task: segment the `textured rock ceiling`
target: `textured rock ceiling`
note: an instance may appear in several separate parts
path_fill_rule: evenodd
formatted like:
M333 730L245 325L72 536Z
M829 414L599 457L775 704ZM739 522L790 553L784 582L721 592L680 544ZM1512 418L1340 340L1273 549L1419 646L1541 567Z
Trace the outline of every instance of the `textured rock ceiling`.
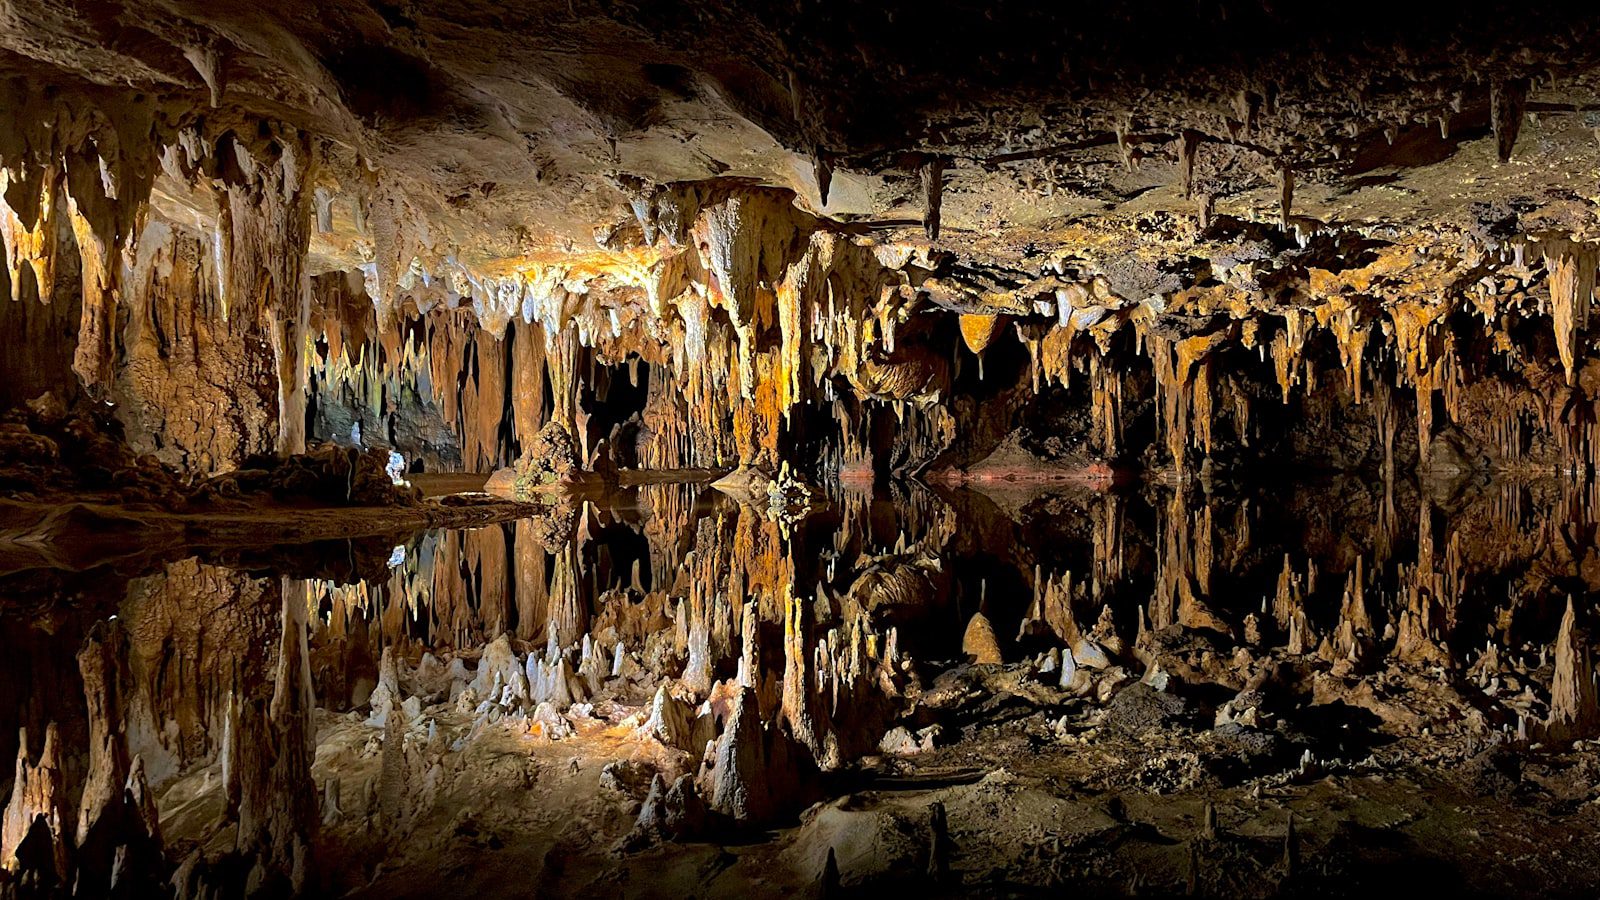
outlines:
M328 140L349 169L331 173L349 189L364 168L404 200L409 220L427 224L427 241L481 260L593 248L591 228L625 220L628 178L655 184L732 176L795 190L800 204L846 222L918 224L925 206L919 170L929 156L946 162L943 222L956 244L1018 228L1039 232L1086 215L1194 208L1184 189L1184 148L1193 148L1192 195L1209 196L1226 212L1276 213L1282 168L1293 171L1294 212L1326 220L1452 218L1474 200L1517 192L1536 196L1541 182L1575 188L1597 165L1592 141L1596 13L1577 4L1536 14L1523 3L1461 4L1447 18L1395 4L1179 3L1097 5L918 3L397 3L44 2L0 7L0 71L63 91L154 102L175 123L193 114L221 121L267 116ZM1524 89L1535 120L1526 126L1513 169L1497 168L1490 102L1498 92L1514 100ZM834 169L827 204L821 204L815 171Z
M1553 455L1600 464L1600 431L1590 437L1568 394L1600 406L1600 367L1587 338L1600 231L1594 184L1600 176L1600 9L1463 3L1450 18L1372 4L1141 4L1072 8L958 4L766 5L560 3L510 10L475 4L47 3L0 7L0 182L9 293L44 298L60 262L84 300L70 367L97 400L141 352L155 361L138 396L165 396L160 383L264 384L243 445L301 449L306 396L330 384L360 396L394 379L437 401L479 468L500 465L543 424L542 391L500 376L548 369L552 418L571 426L586 459L598 440L576 398L602 365L646 365L672 380L645 415L658 444L639 458L653 466L778 464L786 434L838 433L834 469L872 455L864 403L893 406L898 457L909 471L934 461L972 462L995 450L1020 389L1091 379L1097 454L1126 454L1117 428L1121 378L1149 369L1155 388L1131 388L1129 411L1158 400L1161 444L1180 470L1187 448L1211 452L1213 361L1251 384L1215 388L1245 441L1252 393L1313 394L1331 362L1359 405L1369 381L1414 390L1419 454L1430 444L1436 398L1451 423L1496 422L1478 442L1522 462L1521 416L1536 419ZM221 319L227 376L193 377L171 366L154 309ZM199 430L180 463L212 470L240 455ZM998 335L1006 403L984 402L982 355ZM513 322L543 347L518 364L507 340ZM961 346L981 362L963 383ZM513 443L500 440L507 415L519 423ZM262 350L241 369L233 349Z

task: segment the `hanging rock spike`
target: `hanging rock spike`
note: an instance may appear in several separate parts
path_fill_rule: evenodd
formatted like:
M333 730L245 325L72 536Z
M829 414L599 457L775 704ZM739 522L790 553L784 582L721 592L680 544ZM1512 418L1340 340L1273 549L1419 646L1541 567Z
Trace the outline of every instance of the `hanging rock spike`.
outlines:
M1280 226L1283 230L1288 231L1292 210L1294 186L1294 172L1286 160L1280 160L1278 173L1279 177L1280 201Z
M827 152L819 147L813 149L812 154L814 171L819 193L819 202L821 207L825 208L828 203L833 175L833 166Z
M1525 78L1497 82L1491 87L1490 104L1490 113L1492 129L1495 138L1498 161L1502 164L1509 163L1523 121L1529 84Z
M939 157L930 157L922 165L921 174L924 197L924 213L923 222L925 234L929 240L937 240L939 236L945 161Z
M1198 148L1201 140L1201 135L1196 131L1189 129L1185 129L1180 136L1180 146L1179 150L1182 192L1184 199L1192 199L1194 171Z

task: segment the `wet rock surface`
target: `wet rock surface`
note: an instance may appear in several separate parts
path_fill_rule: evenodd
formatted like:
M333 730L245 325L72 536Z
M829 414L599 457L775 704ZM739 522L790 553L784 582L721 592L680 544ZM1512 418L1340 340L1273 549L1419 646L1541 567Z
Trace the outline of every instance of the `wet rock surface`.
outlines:
M177 893L484 891L515 870L562 897L604 889L644 896L912 888L997 896L1033 889L1296 897L1438 882L1468 893L1519 896L1600 883L1586 844L1594 828L1596 752L1578 671L1591 621L1556 588L1581 571L1546 545L1511 560L1483 507L1403 513L1331 543L1259 528L1255 498L1189 497L1214 520L1251 523L1250 534L1209 531L1209 554L1147 566L1149 548L1196 519L1161 488L1105 493L1042 487L1011 513L971 489L896 497L836 492L802 529L705 486L658 484L575 504L576 527L528 519L403 537L384 571L280 577L192 560L165 564L131 580L7 578L46 593L7 640L14 697L17 775L10 792L7 891L42 891L51 878L109 878L110 846L137 848L140 870L115 869L124 884L176 884ZM877 584L883 554L933 560L919 605L875 626L855 580ZM1034 512L1068 504L1117 523L1112 537L1028 541ZM1453 618L1418 627L1413 585L1423 564L1452 589ZM1173 565L1193 589L1203 569L1211 590L1171 607L1160 597ZM252 757L235 729L278 729L280 752ZM1568 510L1527 505L1513 529L1553 527ZM757 585L740 608L723 601L730 584ZM1291 504L1327 504L1325 490L1302 489ZM1424 556L1434 542L1457 547L1449 561ZM242 837L243 797L261 824ZM1467 864L1485 852L1504 854L1494 868ZM188 675L162 677L174 652ZM792 552L770 556L762 544L787 541ZM48 749L27 738L49 727Z

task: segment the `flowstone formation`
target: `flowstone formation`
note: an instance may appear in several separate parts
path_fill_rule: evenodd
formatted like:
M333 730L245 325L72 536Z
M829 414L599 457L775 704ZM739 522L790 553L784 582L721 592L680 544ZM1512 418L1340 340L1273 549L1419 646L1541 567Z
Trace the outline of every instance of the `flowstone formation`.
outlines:
M1480 895L1594 894L1600 719L1594 653L1600 573L1600 323L1593 321L1600 250L1600 10L1470 1L1449 18L1388 6L1219 2L1170 8L695 0L673 4L330 1L324 3L42 2L0 7L0 609L0 760L0 896L275 896L444 892L735 896L879 891L1290 896L1449 887Z

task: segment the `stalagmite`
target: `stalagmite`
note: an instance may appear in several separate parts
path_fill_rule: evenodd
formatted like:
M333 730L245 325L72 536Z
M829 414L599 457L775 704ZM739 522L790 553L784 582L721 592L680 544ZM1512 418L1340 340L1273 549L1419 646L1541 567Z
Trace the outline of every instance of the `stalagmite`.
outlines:
M1134 160L1131 137L1133 122L1133 113L1124 111L1116 116L1114 126L1114 134L1119 157L1125 171L1130 173L1134 171Z
M651 704L649 717L639 729L640 733L648 736L668 746L687 751L695 750L691 707L668 692L667 687L663 685L658 688Z
M370 713L366 721L369 726L377 728L384 728L391 709L398 709L402 701L396 663L394 659L392 647L385 647L381 654L378 681L369 698Z

